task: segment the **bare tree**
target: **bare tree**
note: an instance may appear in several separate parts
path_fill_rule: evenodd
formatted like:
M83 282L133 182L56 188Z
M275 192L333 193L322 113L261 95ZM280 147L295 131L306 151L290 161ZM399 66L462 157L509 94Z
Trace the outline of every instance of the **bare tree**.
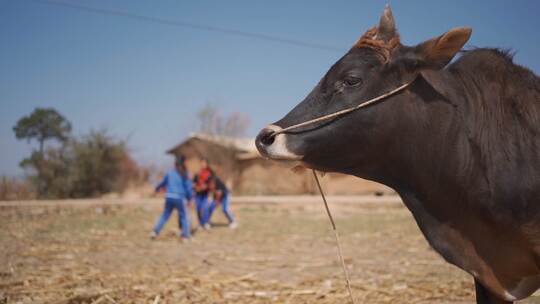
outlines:
M247 114L239 112L233 112L224 117L216 106L207 103L197 114L199 121L199 131L210 135L214 135L234 137L240 137L245 136L248 126L249 128L250 119Z
M221 116L217 108L213 105L208 103L199 111L197 115L199 120L199 131L207 134L216 135L218 131L221 127Z
M223 128L223 135L234 137L242 137L246 135L246 131L250 123L250 119L248 115L244 113L238 112L233 112L228 115L225 121Z

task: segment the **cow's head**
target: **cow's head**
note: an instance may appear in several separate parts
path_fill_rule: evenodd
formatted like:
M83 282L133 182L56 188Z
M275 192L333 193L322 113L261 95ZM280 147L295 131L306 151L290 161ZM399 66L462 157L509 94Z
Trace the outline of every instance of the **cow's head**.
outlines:
M293 109L282 119L264 128L257 137L256 146L263 156L277 160L296 160L308 167L326 171L350 172L353 168L357 170L363 166L378 165L374 160L393 146L389 143L404 134L399 130L411 129L416 123L415 111L423 107L425 101L410 88L388 98L384 101L329 121L307 126L274 136L274 132L292 125L356 105L363 101L376 97L414 79L417 75L426 71L440 70L452 59L470 37L471 28L455 28L439 36L412 47L401 45L390 8L386 6L378 26L368 30L342 58L335 63L307 97Z

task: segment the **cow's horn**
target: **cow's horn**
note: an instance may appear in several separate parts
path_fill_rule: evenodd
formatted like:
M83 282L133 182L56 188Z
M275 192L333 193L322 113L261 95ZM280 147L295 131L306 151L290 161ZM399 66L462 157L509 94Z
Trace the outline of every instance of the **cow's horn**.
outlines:
M390 7L389 5L386 5L383 12L382 16L381 16L377 32L377 34L376 38L381 40L388 41L394 37L396 33L395 21Z

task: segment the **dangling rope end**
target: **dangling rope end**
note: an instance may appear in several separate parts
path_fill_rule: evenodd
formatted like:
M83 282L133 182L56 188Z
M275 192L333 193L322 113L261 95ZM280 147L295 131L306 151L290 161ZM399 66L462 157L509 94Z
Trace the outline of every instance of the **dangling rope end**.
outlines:
M340 241L338 232L336 227L335 222L332 216L325 196L320 183L319 179L315 170L312 170L314 177L320 193L323 200L326 211L330 221L337 245L338 253L346 281L346 285L348 292L349 297L352 304L355 304L355 301L352 292L350 280L343 255Z

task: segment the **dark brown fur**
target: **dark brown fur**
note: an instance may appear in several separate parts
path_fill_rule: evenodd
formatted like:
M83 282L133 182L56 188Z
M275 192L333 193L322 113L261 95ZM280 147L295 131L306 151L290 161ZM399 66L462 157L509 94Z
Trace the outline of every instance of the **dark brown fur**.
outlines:
M324 171L342 172L382 183L395 189L411 212L429 243L444 259L474 276L478 304L506 303L527 297L540 287L540 78L529 70L513 63L509 52L486 48L467 51L453 63L448 64L470 37L472 30L466 27L457 28L412 47L400 45L391 11L387 7L381 19L384 30L380 39L377 27L367 31L347 54L335 63L309 95L283 118L274 124L274 128L283 128L349 107L379 95L414 79L407 89L374 105L325 123L278 135L287 144L276 151L273 140L265 140L273 131L267 128L262 130L255 143L262 154L272 158L283 159L277 151L285 151L301 159L304 166Z

